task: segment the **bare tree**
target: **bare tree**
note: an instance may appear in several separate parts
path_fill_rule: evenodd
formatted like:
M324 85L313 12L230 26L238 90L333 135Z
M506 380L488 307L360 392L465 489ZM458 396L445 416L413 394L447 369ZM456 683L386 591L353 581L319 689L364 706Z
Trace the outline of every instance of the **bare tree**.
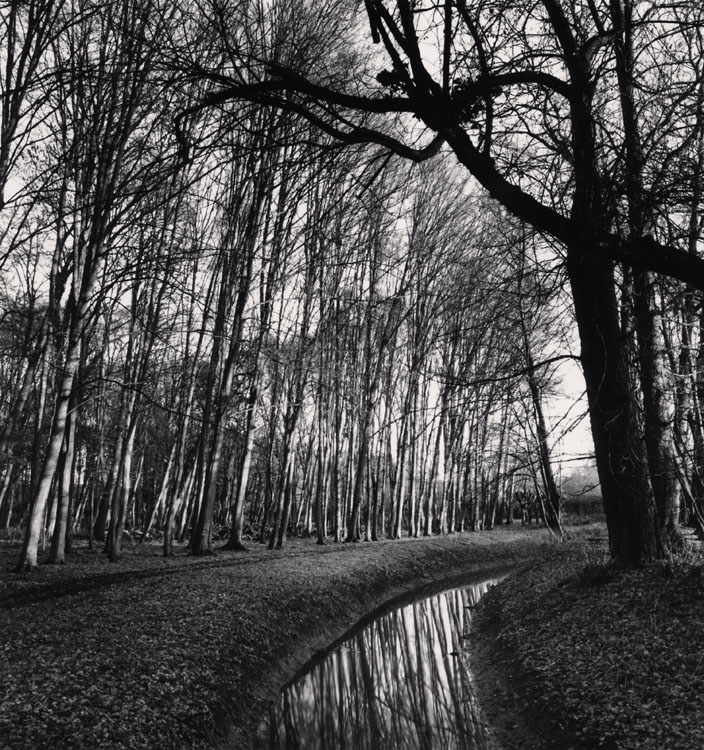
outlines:
M438 151L443 141L489 194L530 226L554 238L564 247L579 334L595 444L613 556L627 562L666 555L669 548L663 525L673 488L669 466L673 460L670 417L664 414L669 383L662 381L660 328L648 274L661 273L704 290L704 260L657 237L643 218L642 152L638 147L629 59L635 55L629 44L642 45L666 23L678 4L658 15L645 9L634 35L632 3L590 6L578 14L560 0L545 0L531 6L461 0L423 8L404 0L389 3L373 0L365 5L373 40L379 44L388 64L373 80L363 62L346 76L304 57L289 65L275 58L263 67L247 67L249 78L201 72L213 86L196 107L206 107L241 97L294 110L325 131L346 143L374 142L410 159L422 159ZM640 439L621 333L614 261L634 270L641 381L645 400L648 448ZM608 124L607 80L615 86L621 99L618 125ZM425 127L408 127L406 139L395 125L411 114ZM605 170L604 164L625 176L625 193ZM630 207L627 218L620 215L620 194ZM624 170L616 161L621 146L625 155Z

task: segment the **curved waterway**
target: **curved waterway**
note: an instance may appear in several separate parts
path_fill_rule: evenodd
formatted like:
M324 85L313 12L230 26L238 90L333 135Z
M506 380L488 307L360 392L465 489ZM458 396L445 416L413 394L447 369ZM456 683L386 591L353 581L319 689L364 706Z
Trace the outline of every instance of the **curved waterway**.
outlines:
M484 750L491 746L478 708L468 663L468 636L472 610L482 595L500 579L492 578L470 585L462 585L387 611L370 621L366 619L323 657L312 660L299 676L283 688L260 738L259 747L274 750Z

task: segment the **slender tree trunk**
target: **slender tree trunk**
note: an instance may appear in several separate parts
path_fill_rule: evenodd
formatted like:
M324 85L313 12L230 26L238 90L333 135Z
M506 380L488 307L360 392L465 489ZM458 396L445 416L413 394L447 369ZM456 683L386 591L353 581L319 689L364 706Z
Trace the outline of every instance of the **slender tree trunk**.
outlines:
M224 548L237 551L246 551L243 541L243 532L244 510L253 455L255 431L255 422L256 406L258 398L258 375L255 373L248 400L243 452L240 461L239 470L237 474L236 495L233 510L233 522L231 536Z
M120 426L115 443L115 452L107 483L100 498L98 513L93 526L93 538L98 541L105 542L107 538L106 532L109 524L112 520L111 511L114 504L114 498L119 486L120 472L122 464L125 436L124 401L121 402L118 422Z
M2 479L2 483L0 486L0 512L7 498L10 498L7 505L10 505L12 493L7 491L11 488L12 477L14 470L15 464L11 462L6 465L5 472ZM9 519L11 512L11 507L8 507L7 515L6 518L8 519L6 526L10 526Z
M394 499L393 506L391 538L396 539L401 539L404 507L406 498L406 477L407 473L406 464L407 448L408 414L406 410L403 420L398 448L398 455Z
M427 506L424 531L424 536L430 536L433 532L433 527L437 513L437 493L438 473L440 461L440 452L442 444L443 432L443 419L441 413L437 420L437 430L435 436L431 467L429 475L427 494Z
M76 427L77 421L75 390L71 402L71 408L68 418L68 424L60 458L60 471L58 471L58 486L57 513L48 562L52 564L64 564L67 543L70 512Z
M269 539L268 549L273 550L276 546L281 547L285 534L285 530L282 531L284 522L288 522L285 516L287 497L287 493L289 482L289 469L290 465L293 460L293 453L295 449L292 443L292 433L284 436L284 442L283 453L281 463L281 470L278 484L274 509L273 524Z
M122 540L132 487L132 463L137 425L133 412L136 405L136 394L134 394L133 404L127 411L127 420L130 424L121 453L122 457L119 473L121 480L114 491L110 522L107 538L106 549L110 562L117 562L121 552Z
M548 440L548 433L543 410L540 389L535 376L534 363L527 339L527 333L525 333L526 359L528 374L528 379L532 402L535 415L541 473L547 498L547 504L545 508L545 522L549 529L558 535L562 534L560 519L560 496L554 476Z
M42 532L44 516L49 495L54 480L63 442L74 381L80 364L81 340L80 326L77 321L71 335L57 395L49 442L46 451L39 481L32 504L29 521L17 569L31 569L37 566L38 546ZM79 321L85 316L86 312L79 316Z
M284 502L281 520L279 527L276 545L276 549L283 549L286 541L288 525L296 491L295 470L295 450L291 457L285 478L284 487Z
M160 483L159 493L146 521L143 528L139 543L141 544L149 534L156 521L157 517L163 518L162 514L166 505L173 479L174 467L178 451L178 441L174 441L170 450L168 462Z
M418 444L419 440L417 420L418 388L417 377L414 377L413 388L413 396L411 402L411 410L409 431L411 436L410 453L409 490L408 494L409 500L409 536L417 538L419 534L420 518L420 502L418 486Z

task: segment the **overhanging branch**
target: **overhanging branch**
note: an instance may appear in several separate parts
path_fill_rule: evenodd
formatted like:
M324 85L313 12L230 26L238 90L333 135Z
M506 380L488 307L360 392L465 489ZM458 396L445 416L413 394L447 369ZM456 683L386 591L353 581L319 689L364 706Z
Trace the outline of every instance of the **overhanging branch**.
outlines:
M572 248L579 248L586 260L590 257L624 264L639 270L656 272L690 285L697 290L704 291L704 259L676 247L658 242L653 236L627 240L617 235L601 232L575 218L566 216L535 199L500 173L491 157L479 151L456 116L451 100L444 91L420 101L408 96L368 97L342 92L310 81L300 74L279 65L272 65L267 69L273 78L249 84L232 83L228 85L222 76L216 77L221 87L178 115L175 120L177 135L182 146L184 141L182 122L190 115L226 102L239 99L292 111L340 142L349 144L374 143L410 160L419 161L429 158L439 151L443 142L447 142L459 160L492 197L518 218ZM381 130L352 123L348 116L338 111L338 107L351 112L370 114L414 114L437 135L425 146L416 148ZM550 75L511 74L503 77L504 84L534 82L569 96L569 87Z

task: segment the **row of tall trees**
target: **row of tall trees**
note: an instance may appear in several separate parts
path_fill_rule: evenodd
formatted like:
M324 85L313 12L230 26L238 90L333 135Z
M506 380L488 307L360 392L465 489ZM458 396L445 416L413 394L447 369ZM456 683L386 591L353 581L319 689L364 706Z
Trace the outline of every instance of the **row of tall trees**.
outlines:
M46 404L59 404L58 375L67 364L61 349L41 350L42 378L30 382L27 402L15 426L6 466L14 475L3 496L5 524L39 516L38 533L28 530L25 555L46 538L51 562L63 561L70 530L87 529L117 560L125 527L142 534L159 527L167 555L174 539L189 540L194 555L210 551L214 524L231 528L229 546L240 550L248 527L273 547L284 544L288 528L349 541L478 528L508 516L514 488L544 487L529 455L538 449L530 430L532 411L514 402L515 394L528 392L523 348L528 334L514 335L520 315L510 290L520 282L514 272L505 283L492 267L501 233L478 216L485 207L440 169L385 168L369 191L363 186L368 174L337 153L294 142L291 118L254 109L240 114L243 128L236 141L207 153L206 174L186 190L181 169L165 187L146 194L133 226L116 229L125 242L95 296L68 407L70 413L47 500L37 494L57 424ZM24 327L26 297L17 295L13 318L26 341L12 340L6 350L7 373L26 378L31 337ZM31 278L40 277L42 255L37 253ZM450 281L460 275L467 281L458 292ZM287 129L292 137L275 142ZM481 240L480 226L492 236Z
M425 8L409 2L315 5L298 0L207 0L202 3L123 0L30 0L2 5L3 49L0 132L3 432L0 436L0 520L26 529L20 566L34 567L43 541L59 563L81 525L117 560L125 529L163 529L166 554L174 539L188 540L193 554L207 554L218 526L232 528L228 545L241 549L248 526L279 547L291 528L350 541L487 526L510 515L512 499L537 497L542 519L559 529L559 490L551 462L554 422L545 403L575 316L612 553L623 562L670 555L681 519L704 520L701 327L702 17L695 3L682 0L663 9L650 2L520 3L454 1Z
M189 87L176 87L170 47L154 41L199 31L197 21L161 4L123 0L106 5L81 2L10 4L4 13L8 39L4 108L8 154L3 204L3 408L1 517L5 524L25 527L21 566L36 566L40 544L48 548L49 562L63 562L73 532L86 529L116 561L126 528L140 534L162 529L166 555L175 539L188 540L194 555L211 550L214 524L231 529L228 545L241 549L247 527L281 547L290 528L349 541L481 527L508 515L514 487L548 487L531 456L538 448L531 405L515 401L535 380L523 305L514 305L524 271L494 269L496 245L508 241L497 225L479 216L486 210L447 164L415 170L387 160L365 147L342 153L293 112L246 104L184 122ZM268 25L260 22L258 42L276 49L279 27Z
M702 108L702 8L692 0L663 4L645 0L507 2L503 0L455 0L423 6L406 0L371 0L347 15L348 64L342 74L322 44L306 58L270 59L263 67L257 55L243 56L233 70L202 72L201 108L243 99L294 110L343 142L372 141L414 161L427 158L446 147L495 200L551 242L564 260L580 339L590 418L613 556L625 563L668 556L676 543L682 502L701 528L702 383L701 292L704 287L704 261L701 256ZM304 2L281 4L297 11L313 39L319 16ZM231 29L219 29L226 45Z

